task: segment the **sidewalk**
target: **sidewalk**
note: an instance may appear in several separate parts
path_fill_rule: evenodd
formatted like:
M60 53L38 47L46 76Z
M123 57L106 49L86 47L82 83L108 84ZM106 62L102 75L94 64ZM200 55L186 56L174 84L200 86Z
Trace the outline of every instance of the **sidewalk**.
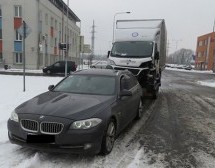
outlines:
M4 68L0 68L0 74L9 75L23 75L23 69L9 69L5 70ZM49 76L45 74L43 74L42 70L30 70L26 69L25 74L27 76ZM60 74L56 74L58 75L48 75L51 76L63 76Z

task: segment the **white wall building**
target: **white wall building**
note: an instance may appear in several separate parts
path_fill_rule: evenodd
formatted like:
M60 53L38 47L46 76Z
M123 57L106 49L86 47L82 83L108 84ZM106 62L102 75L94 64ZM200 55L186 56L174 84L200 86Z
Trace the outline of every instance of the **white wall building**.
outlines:
M69 42L69 47L68 60L72 60L79 64L80 46L79 40L80 34L80 27L75 23L80 22L80 19L75 15L71 9L69 9L68 30L67 29L67 5L61 0L1 0L0 3L0 66L5 64L11 66L15 68L23 68L23 37L16 31L21 25L24 20L28 26L31 30L27 37L25 41L26 57L26 68L31 69L38 69L44 66L49 65L59 60L63 60L65 55L65 51L60 51L58 46L60 42L66 42L67 37Z

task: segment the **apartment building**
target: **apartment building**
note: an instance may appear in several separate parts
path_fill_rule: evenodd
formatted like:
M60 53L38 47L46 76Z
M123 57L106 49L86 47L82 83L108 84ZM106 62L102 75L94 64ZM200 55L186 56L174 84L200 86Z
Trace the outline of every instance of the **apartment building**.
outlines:
M215 70L215 32L211 32L213 33L206 34L198 37L197 40L196 57L195 61L195 65L196 69L203 70Z
M61 0L1 0L0 3L0 66L8 65L14 68L23 68L23 38L18 30L23 23L24 20L29 28L28 35L25 41L25 52L26 68L31 69L39 69L44 66L49 65L59 60L63 60L66 52L59 50L59 43L66 43L67 39L69 43L68 60L74 60L78 65L80 54L80 28L77 23L81 21L70 8L68 11L68 28L67 25L67 5Z

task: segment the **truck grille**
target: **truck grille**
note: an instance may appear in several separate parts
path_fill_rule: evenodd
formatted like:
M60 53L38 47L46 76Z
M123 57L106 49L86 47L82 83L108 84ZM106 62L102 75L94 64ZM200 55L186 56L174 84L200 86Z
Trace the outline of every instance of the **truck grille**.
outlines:
M137 76L139 74L140 70L138 69L134 69L128 68L127 70L129 70L133 75ZM125 68L114 67L115 70L125 70L127 69Z
M62 123L50 122L43 122L39 124L37 121L27 119L23 119L22 121L21 119L20 125L21 123L21 128L26 131L29 132L35 133L39 132L39 129L41 133L46 134L53 135L60 134L62 132L64 125Z
M46 134L60 134L62 132L63 128L63 124L59 123L51 122L42 122L40 125L40 129L41 133Z
M38 132L39 128L39 123L37 121L25 119L23 120L21 120L21 126L23 130L30 132Z

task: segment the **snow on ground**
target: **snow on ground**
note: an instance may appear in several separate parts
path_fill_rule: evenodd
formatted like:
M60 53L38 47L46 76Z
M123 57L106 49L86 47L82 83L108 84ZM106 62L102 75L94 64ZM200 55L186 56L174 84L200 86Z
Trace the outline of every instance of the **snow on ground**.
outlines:
M188 70L173 68L164 68L168 70L179 71L186 72L199 73L214 74L215 75L215 73L212 72L214 71L206 71L192 70ZM211 87L215 87L215 80L205 80L203 81L197 81L197 84L206 86Z
M197 81L197 85L198 84L211 87L215 87L215 80L206 80L204 81Z
M193 70L187 70L183 69L171 68L167 67L164 69L169 70L178 71L185 72L189 72L198 73L202 73L213 74L213 71L209 71L197 70L191 69Z

